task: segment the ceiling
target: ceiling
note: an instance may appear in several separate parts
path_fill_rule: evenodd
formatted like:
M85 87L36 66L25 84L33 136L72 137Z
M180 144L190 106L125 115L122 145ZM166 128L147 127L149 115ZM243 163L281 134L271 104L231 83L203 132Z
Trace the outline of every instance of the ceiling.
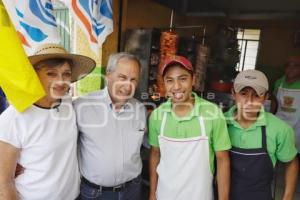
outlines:
M290 19L300 19L300 0L155 0L155 1L172 9L179 13L189 16L196 16L219 17L225 17L233 19L276 19L274 18L283 19L283 18Z

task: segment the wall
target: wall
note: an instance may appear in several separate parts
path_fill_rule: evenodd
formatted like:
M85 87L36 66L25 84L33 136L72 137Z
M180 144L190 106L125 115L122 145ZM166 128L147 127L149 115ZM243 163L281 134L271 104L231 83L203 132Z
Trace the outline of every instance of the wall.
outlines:
M80 28L76 25L75 26L75 49L76 53L81 53L81 54L89 56L96 60L97 64L97 66L106 66L109 55L117 52L118 40L118 28L119 8L119 0L114 0L113 3L113 25L114 31L108 36L103 44L99 49L99 54L97 55L93 52L91 50L86 36Z
M161 28L166 30L170 27L171 13L171 9L157 3L152 0L128 0L127 9L127 15L123 19L123 23L124 25L122 29L122 35L126 29L135 28ZM175 26L192 25L206 25L207 34L213 31L219 23L220 19L216 18L206 18L188 17L178 14L174 12L174 16L173 23ZM202 35L203 33L203 29L193 29L175 30L181 35L191 35L194 33Z
M300 21L290 20L271 20L267 21L263 20L264 21L235 21L234 23L236 26L248 28L261 28L261 41L260 50L257 63L259 65L265 65L270 66L279 67L284 63L286 58L290 55L295 55L300 54L300 48L294 47L294 35L297 29L300 28Z
M300 28L300 20L296 21L288 20L250 20L234 21L220 18L188 17L179 15L175 13L174 18L174 25L205 25L207 36L211 35L216 29L218 25L224 23L228 25L250 28L261 28L261 43L257 63L258 68L266 72L272 81L276 78L281 75L285 59L290 55L300 55L300 48L295 48L293 43L295 31ZM151 0L127 0L126 14L122 19L122 39L126 28L168 28L170 23L171 10L170 9ZM202 29L178 31L179 35L191 35L194 33L202 35Z
M101 66L101 62L102 48L99 48L99 55L96 54L90 49L89 42L85 33L80 29L78 25L74 24L75 28L74 30L75 32L75 45L74 43L75 52L81 54L88 56L92 58L96 61L97 65L97 66Z
M261 28L261 40L260 47L257 60L257 68L267 74L272 89L273 84L277 79L283 75L284 71L284 65L288 57L292 55L300 55L300 48L294 46L294 37L295 33L300 27L300 21L290 20L270 20L266 21L262 20L263 21L235 21L234 24L240 27L251 28Z
M118 40L118 30L119 6L119 0L114 0L112 5L113 9L113 25L114 31L108 36L103 44L99 49L99 53L95 54L90 48L88 40L86 35L72 20L72 24L74 27L74 36L73 45L75 52L84 55L88 56L92 58L96 61L98 67L106 67L109 55L117 52ZM88 76L75 84L74 89L75 96L80 95L91 92L100 88L104 86L104 79L100 78L99 74L104 74L106 68L96 68L93 73Z
M113 11L113 33L110 34L105 41L102 47L102 57L101 62L102 60L102 66L104 66L106 67L109 55L118 51L117 46L118 48L118 36L119 32L118 28L119 22L119 15L120 13L119 8L120 0L114 0L112 1L113 3L112 7Z
M255 20L232 21L220 18L198 17L191 17L184 16L174 13L174 19L173 23L175 26L190 25L204 25L206 29L206 36L209 36L213 34L219 24L226 23L224 24L248 28L259 28L262 30L261 35L261 43L257 63L258 68L275 68L281 70L286 58L290 55L295 55L300 54L300 48L295 48L293 44L294 34L299 27L300 29L300 21L273 20L269 21L255 21ZM119 23L121 23L122 31L122 40L124 40L125 30L132 28L161 28L167 30L170 25L171 9L159 4L152 0L123 0L122 21L119 22L119 13L120 0L113 0L114 24L114 31L107 39L100 50L102 56L98 56L90 52L86 38L80 30L77 31L77 52L86 54L97 60L97 65L106 66L109 55L113 53L117 52L118 43ZM190 36L194 34L201 36L203 35L203 29L192 29L176 30L181 35Z

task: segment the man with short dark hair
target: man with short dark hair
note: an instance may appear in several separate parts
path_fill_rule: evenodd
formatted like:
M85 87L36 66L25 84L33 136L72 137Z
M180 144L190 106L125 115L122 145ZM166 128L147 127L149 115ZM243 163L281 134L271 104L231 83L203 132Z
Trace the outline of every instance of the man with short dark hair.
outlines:
M238 74L234 82L234 86L232 93L236 105L231 108L225 115L227 118L228 130L232 146L230 153L231 179L230 192L230 200L272 200L271 185L274 174L274 168L277 160L286 163L285 188L283 200L292 200L296 185L298 170L298 160L295 158L297 151L295 147L294 133L292 128L287 124L272 114L264 111L263 104L268 97L268 81L265 75L261 72L257 70L245 70Z
M220 109L215 105L199 97L192 90L195 79L192 64L185 57L179 56L173 56L166 60L165 64L162 71L164 83L169 100L153 111L150 118L149 127L149 142L151 146L150 165L150 200L158 199L159 200L209 200L213 199L213 178L215 171L215 158L217 165L217 176L219 200L228 200L230 171L229 170L229 158L228 151L231 147L227 129L226 122Z

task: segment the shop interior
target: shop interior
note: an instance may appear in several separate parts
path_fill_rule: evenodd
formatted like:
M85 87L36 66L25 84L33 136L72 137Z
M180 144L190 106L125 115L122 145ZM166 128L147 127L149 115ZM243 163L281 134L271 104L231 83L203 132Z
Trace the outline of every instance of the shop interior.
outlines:
M146 105L149 113L157 106L166 100L165 92L159 71L163 64L163 60L168 56L177 54L189 58L195 68L196 82L194 86L194 91L205 99L218 104L223 111L227 111L233 104L231 93L233 81L238 72L247 69L258 69L265 73L269 80L271 93L274 86L274 82L283 75L285 62L289 56L300 55L300 1L296 0L262 0L233 0L229 1L221 0L113 0L114 22L114 31L107 39L101 48L100 57L94 54L83 45L85 40L80 31L73 23L64 18L70 31L63 41L66 48L79 53L87 54L97 60L97 67L93 74L104 75L108 58L110 54L121 51L129 52L139 57L142 66L141 80L134 96ZM103 76L89 76L73 86L75 96L81 95L105 87ZM275 199L279 199L284 189L283 165L278 164L274 186ZM147 196L149 181L147 165L148 155L148 148L146 141L142 151L144 166L143 173L144 193ZM57 5L57 13L63 14L65 10L60 1L55 1ZM0 97L0 112L8 105L4 97ZM300 178L299 180L295 199L300 199ZM268 100L265 106L266 111L271 108Z
M299 5L296 1L288 1L284 3L279 1L216 1L196 0L174 1L161 0L153 1L144 0L136 1L127 0L122 3L122 17L119 25L120 35L120 49L138 55L141 60L143 68L142 77L143 82L139 86L136 97L145 102L151 102L157 105L164 101L164 92L158 74L161 63L165 56L175 54L184 55L192 61L196 75L196 83L193 90L204 98L217 104L225 111L232 106L231 89L233 80L238 72L247 69L257 69L262 71L268 76L271 92L274 86L274 82L284 73L284 65L288 56L300 54L299 43L300 22ZM280 199L284 185L283 167L279 163L274 184L275 199ZM298 184L297 193L295 199L300 198L300 188ZM271 109L268 100L265 104L265 110ZM147 178L147 169L144 174Z

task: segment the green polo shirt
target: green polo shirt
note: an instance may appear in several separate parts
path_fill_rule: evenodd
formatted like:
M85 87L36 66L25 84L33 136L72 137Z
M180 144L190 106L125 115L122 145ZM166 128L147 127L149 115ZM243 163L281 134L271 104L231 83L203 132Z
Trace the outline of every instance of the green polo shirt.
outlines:
M285 76L282 77L275 82L274 88L273 92L274 90L274 95L276 96L278 89L280 86L281 84L283 88L288 89L300 89L300 79L290 84L287 83L285 79Z
M155 147L159 147L159 142L158 137L160 133L160 129L164 113L167 113L167 117L165 126L164 131L164 135L168 137L175 138L188 138L202 135L201 132L198 118L200 115L203 117L205 126L206 134L209 138L209 148L210 166L212 174L214 173L215 167L214 168L215 151L220 151L229 150L231 147L230 139L229 138L227 128L226 121L223 114L219 108L214 104L207 101L199 97L194 93L195 103L192 111L184 117L179 117L173 112L172 108L172 104L170 100L163 104L153 111L150 117L149 124L149 144Z
M297 154L297 150L295 144L294 132L292 128L286 123L272 114L264 111L262 107L258 119L250 127L246 128L242 128L234 119L234 114L236 111L236 106L233 106L225 115L227 120L229 136L230 136L232 146L245 149L258 148L262 148L261 127L266 125L267 150L274 166L275 166L277 160L284 162L288 162L292 160Z

